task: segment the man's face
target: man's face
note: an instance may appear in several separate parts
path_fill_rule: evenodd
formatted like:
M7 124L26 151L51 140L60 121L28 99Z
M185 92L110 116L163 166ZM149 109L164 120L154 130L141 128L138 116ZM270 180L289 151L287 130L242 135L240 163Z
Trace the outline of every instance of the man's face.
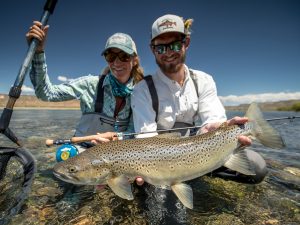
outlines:
M154 39L152 43L152 51L155 56L156 60L156 62L162 71L163 72L167 74L170 73L174 73L178 72L183 65L185 61L186 54L186 50L188 46L189 42L189 38L187 37L184 39L182 35L179 33L174 32L166 33L161 35Z

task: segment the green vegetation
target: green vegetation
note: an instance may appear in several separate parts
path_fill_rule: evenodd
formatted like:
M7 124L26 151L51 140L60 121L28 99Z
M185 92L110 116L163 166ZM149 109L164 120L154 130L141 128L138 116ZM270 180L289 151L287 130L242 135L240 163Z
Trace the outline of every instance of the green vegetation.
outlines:
M295 103L291 106L283 107L279 107L278 110L281 111L294 111L299 112L300 110L300 102L296 103Z

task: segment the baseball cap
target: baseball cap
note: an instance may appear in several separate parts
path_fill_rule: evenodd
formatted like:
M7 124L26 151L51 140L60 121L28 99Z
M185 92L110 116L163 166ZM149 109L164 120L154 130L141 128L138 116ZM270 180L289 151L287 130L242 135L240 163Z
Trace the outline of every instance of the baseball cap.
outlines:
M151 40L164 33L173 32L178 32L184 34L185 34L185 29L184 22L182 18L176 15L175 15L168 14L161 17L160 17L153 23L152 28Z
M102 52L102 56L106 50L110 48L117 48L121 50L130 55L137 54L136 46L134 42L130 36L126 34L122 33L116 33L109 37L106 43L105 48Z

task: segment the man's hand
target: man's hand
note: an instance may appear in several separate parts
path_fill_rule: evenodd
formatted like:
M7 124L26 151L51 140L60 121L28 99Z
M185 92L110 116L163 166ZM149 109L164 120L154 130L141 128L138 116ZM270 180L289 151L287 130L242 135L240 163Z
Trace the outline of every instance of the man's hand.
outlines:
M137 184L137 185L142 186L144 183L144 179L141 177L136 177L136 180L135 180Z
M249 121L247 117L235 117L227 121L228 126L229 125L233 125L244 124ZM238 140L242 145L248 146L251 145L252 142L250 138L246 136L240 136L239 135Z
M249 121L247 117L235 117L225 122L229 125L234 125L243 124ZM216 123L211 123L207 124L200 129L200 132L203 133L209 132L214 130L218 128L222 123L218 122ZM238 139L241 144L247 146L251 145L252 142L251 139L246 136L239 136Z

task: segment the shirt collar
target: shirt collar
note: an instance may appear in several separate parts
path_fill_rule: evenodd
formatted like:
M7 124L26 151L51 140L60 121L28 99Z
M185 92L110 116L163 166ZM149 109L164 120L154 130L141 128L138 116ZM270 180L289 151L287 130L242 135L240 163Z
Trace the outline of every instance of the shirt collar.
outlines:
M110 85L109 79L108 76L110 74L105 75L105 77L103 83L103 87L109 85Z
M173 80L172 80L163 73L160 68L159 68L156 73L159 79L163 82L168 86L173 89L176 84L179 88L179 84L178 84ZM186 83L190 78L190 73L188 68L184 63L185 73L185 79L183 87Z

